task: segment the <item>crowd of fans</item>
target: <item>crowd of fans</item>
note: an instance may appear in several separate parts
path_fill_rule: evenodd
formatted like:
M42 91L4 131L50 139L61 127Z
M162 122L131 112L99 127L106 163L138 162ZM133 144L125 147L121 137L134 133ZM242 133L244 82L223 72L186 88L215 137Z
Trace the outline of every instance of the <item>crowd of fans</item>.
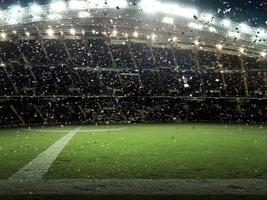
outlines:
M0 125L83 122L84 123L131 122L158 121L166 122L187 121L217 121L246 122L250 121L263 122L267 120L266 95L267 97L267 61L261 58L232 55L221 52L190 49L179 49L166 45L152 45L145 42L141 43L127 41L118 43L101 38L84 40L55 40L0 41Z

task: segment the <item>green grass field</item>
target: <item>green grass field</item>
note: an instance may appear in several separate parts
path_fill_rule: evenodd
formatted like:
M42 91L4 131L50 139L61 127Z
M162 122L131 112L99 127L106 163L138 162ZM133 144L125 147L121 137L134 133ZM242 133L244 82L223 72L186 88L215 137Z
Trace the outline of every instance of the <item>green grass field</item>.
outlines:
M185 179L189 178L214 179L252 178L267 179L267 127L238 125L221 125L199 124L195 125L191 124L168 124L164 125L148 124L146 125L130 125L96 126L83 126L61 153L44 178L49 179L111 179L115 178L132 179L138 178L143 179ZM75 126L65 127L35 128L30 131L26 129L1 129L0 134L0 179L6 178L26 164L64 135L75 128Z
M258 127L250 127L235 125L231 126L217 125L197 125L194 130L193 125L140 125L136 126L129 126L124 130L109 132L82 132L76 135L73 140L69 143L56 161L52 166L46 178L94 178L98 179L109 178L175 178L267 178L267 129ZM83 129L90 129L90 127L83 127ZM102 129L106 127L98 127Z
M43 151L64 135L64 132L55 132L51 133L48 128L41 132L39 131L30 130L21 128L15 129L0 129L0 179L4 179L7 178L40 154ZM54 131L58 128L53 128ZM66 133L68 132L66 129Z

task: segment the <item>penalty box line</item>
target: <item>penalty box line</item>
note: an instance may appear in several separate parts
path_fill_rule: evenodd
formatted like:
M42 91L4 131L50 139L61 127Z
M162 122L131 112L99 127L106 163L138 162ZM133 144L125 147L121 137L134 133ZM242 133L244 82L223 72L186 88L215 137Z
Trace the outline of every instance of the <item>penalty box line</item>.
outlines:
M50 167L62 151L64 148L76 134L77 133L79 132L80 128L81 127L78 127L68 133L43 152L33 160L29 163L27 164L17 172L7 179L10 180L25 180L30 181L37 180L41 180L48 171Z

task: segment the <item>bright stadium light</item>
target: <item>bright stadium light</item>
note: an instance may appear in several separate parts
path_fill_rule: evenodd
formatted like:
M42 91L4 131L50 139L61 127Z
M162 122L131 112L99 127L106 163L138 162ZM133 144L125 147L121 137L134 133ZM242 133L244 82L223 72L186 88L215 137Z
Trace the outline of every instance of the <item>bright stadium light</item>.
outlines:
M55 1L51 3L50 6L49 5L51 11L55 13L62 12L66 11L66 3L63 1Z
M28 38L30 36L30 32L26 31L28 32L25 32L25 34Z
M49 16L48 14L48 19L51 20L58 20L62 19L62 16L59 14L50 14Z
M195 40L194 43L195 46L199 46L200 44L201 43L197 40Z
M158 11L171 15L175 15L187 18L193 18L194 15L198 15L198 11L197 10L193 8L187 8L178 6L180 5L174 4L160 4L162 5L158 5Z
M78 17L81 18L87 18L91 17L91 14L89 12L85 11L82 11L78 13Z
M107 7L112 8L117 8L115 7L121 8L125 8L129 5L128 4L127 0L108 0L107 3Z
M260 37L267 37L267 31L261 28L256 30L256 35L258 35Z
M76 30L73 28L72 27L69 31L71 35L76 35Z
M18 24L20 21L22 17L23 13L23 8L18 5L13 5L15 6L11 6L8 11L7 23L11 25L16 24Z
M83 0L73 0L69 1L69 9L72 10L85 10L87 7L87 2Z
M191 28L201 30L203 30L204 25L203 27L203 25L192 22L190 22L188 26Z
M145 11L146 12L150 13L154 13L160 11L161 9L161 3L155 0L142 0L140 3L140 5L141 9Z
M30 7L30 12L33 14L41 14L42 12L42 7L40 5L33 3L35 4L31 4Z
M1 9L0 11L0 19L2 19L4 14L4 13Z
M242 55L243 54L245 53L245 48L241 47L240 46L239 51Z
M13 5L15 6L10 7L9 13L10 11L11 16L16 18L21 17L23 10L23 8L22 7L18 5Z
M197 10L193 8L189 8L181 7L180 6L176 4L172 4L168 3L169 4L163 3L158 2L160 1L154 0L143 0L140 2L140 6L145 12L149 13L162 12L168 14L175 15L187 18L193 18L194 15L198 15L198 11Z
M236 39L240 38L240 33L231 31L228 33L229 36L233 38L238 38Z
M164 17L162 21L163 23L168 24L169 24L173 25L174 23L174 19L170 17Z
M174 42L175 42L179 39L177 37L173 37L172 40Z
M225 19L222 21L222 25L226 27L230 27L231 25L231 21L229 19Z
M88 2L88 7L93 8L105 8L106 6L105 1L103 0L91 0L86 2Z
M267 55L267 53L265 52L261 52L260 56L261 54L261 57L265 58Z
M118 31L117 30L113 30L111 35L114 37L116 37L118 33Z
M154 34L152 34L151 37L152 40L155 40L157 36Z
M240 30L244 33L250 33L251 29L247 24L241 23L240 26Z
M2 32L0 35L2 39L6 39L7 35L5 32Z
M55 36L54 35L54 30L50 28L49 29L48 28L46 32L49 37Z
M215 45L217 49L221 51L223 49L223 45L221 44L217 44Z
M14 30L11 32L15 35L18 33L16 32L18 31Z
M138 38L139 34L136 30L133 34L133 37Z
M179 11L178 9L176 14L179 16L187 18L193 18L195 14L196 17L198 15L198 11L196 9L192 8L180 8Z
M161 5L159 11L169 14L173 15L177 15L177 12L182 9L176 4L165 4L165 3Z
M210 27L208 28L209 32L216 33L217 33L217 29L213 27Z
M204 13L203 15L202 13L201 19L205 21L206 22L210 22L208 23L212 22L213 18L213 15L209 13Z

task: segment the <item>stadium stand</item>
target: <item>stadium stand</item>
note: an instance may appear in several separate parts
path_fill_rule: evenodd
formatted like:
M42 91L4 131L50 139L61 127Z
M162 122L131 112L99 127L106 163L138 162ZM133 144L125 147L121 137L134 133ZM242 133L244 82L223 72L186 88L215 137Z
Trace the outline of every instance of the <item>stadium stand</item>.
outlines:
M266 98L266 70L264 61L248 57L240 57L228 54L221 54L211 51L198 51L179 49L163 46L154 46L148 43L131 42L116 44L103 38L91 39L85 41L76 39L58 40L33 40L14 42L1 42L0 56L1 60L0 75L1 97L11 96L11 99L1 98L0 105L0 126L11 126L33 124L82 123L133 122L146 122L155 121L168 122L189 121L238 122L263 122L267 120Z

